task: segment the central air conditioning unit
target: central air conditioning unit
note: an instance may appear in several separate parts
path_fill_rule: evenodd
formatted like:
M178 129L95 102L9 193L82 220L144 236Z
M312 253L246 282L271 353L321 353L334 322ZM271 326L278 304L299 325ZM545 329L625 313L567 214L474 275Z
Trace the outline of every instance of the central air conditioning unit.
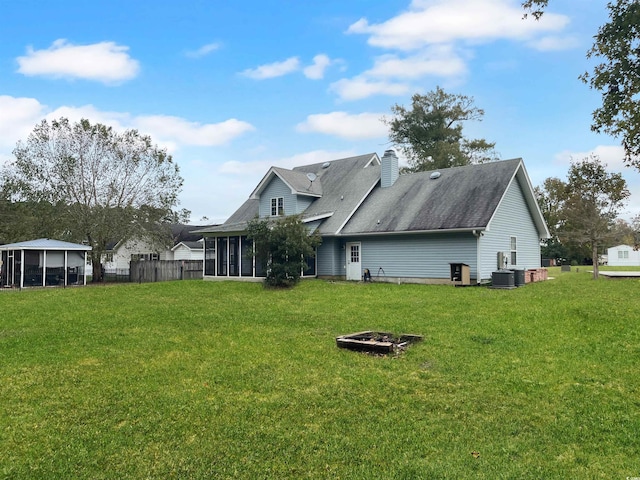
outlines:
M507 269L509 265L510 253L511 252L497 252L497 268L500 269Z

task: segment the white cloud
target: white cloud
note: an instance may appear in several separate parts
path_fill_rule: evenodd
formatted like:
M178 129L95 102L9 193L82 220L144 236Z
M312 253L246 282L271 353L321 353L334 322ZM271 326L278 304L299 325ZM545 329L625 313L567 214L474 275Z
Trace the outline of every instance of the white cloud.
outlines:
M543 36L543 37L535 39L527 43L527 45L539 51L553 51L568 50L580 45L579 40L573 36Z
M371 24L363 17L348 28L347 33L369 35L368 44L388 49L411 50L418 49L428 45L465 41L475 43L486 42L500 39L529 40L541 32L560 31L570 22L567 16L547 12L539 21L522 21L522 9L519 3L508 0L414 0L408 10L382 23Z
M624 164L624 151L621 145L598 145L591 150L582 152L574 152L567 150L561 152L555 155L556 162L561 165L565 165L568 170L571 161L579 161L593 154L599 157L600 161L607 165L607 170L611 172L620 172L626 168Z
M18 72L28 76L46 76L55 78L82 79L97 81L107 84L117 84L136 77L140 69L138 61L131 58L128 53L128 47L118 45L113 42L104 42L88 45L74 45L69 43L64 39L58 39L48 49L38 50L28 47L26 56L22 56L17 59L19 66Z
M141 131L150 135L159 141L163 140L185 145L202 146L216 146L225 144L246 132L254 130L253 126L246 122L235 119L230 119L216 124L202 124L195 122L191 122L179 117L160 115L140 116L134 118L132 123Z
M114 129L120 131L130 128L131 116L127 113L104 111L97 110L93 105L88 104L80 107L62 106L46 114L46 120L53 120L63 117L68 119L72 122L76 122L82 119L88 119L92 124L99 123L110 126Z
M366 98L375 95L389 95L394 96L407 94L411 89L408 84L401 83L397 83L381 80L372 79L362 75L349 79L342 79L330 85L330 90L336 93L342 100L357 100Z
M219 49L222 46L218 43L211 43L204 45L196 50L187 51L186 54L188 57L195 58L200 58L205 56Z
M0 95L0 129L0 148L14 148L18 140L24 140L43 117L47 107L43 105L35 99L22 97L18 98L4 95Z
M250 78L259 80L273 78L283 76L299 70L300 66L300 61L298 57L291 57L281 62L276 62L259 66L253 69L246 69L241 74Z
M39 122L44 118L51 120L66 117L73 123L85 117L92 123L101 123L112 127L118 131L134 128L147 135L151 136L153 141L173 152L181 147L194 146L216 146L225 144L254 129L251 124L237 119L230 119L217 123L204 124L173 116L148 115L136 116L123 112L102 111L90 104L78 107L64 106L51 110L34 98L16 98L9 96L0 96L0 156L8 156L15 146L18 140L25 140Z
M388 129L381 120L384 114L378 113L370 113L350 114L340 111L325 114L319 114L309 115L305 121L296 126L297 131L302 132L316 132L352 140L367 139L387 136Z
M313 60L314 63L303 70L305 76L310 79L321 79L324 77L324 73L327 67L331 65L332 63L331 59L327 55L323 54L319 54L314 57Z
M448 46L440 46L435 48L427 49L419 54L403 58L392 54L380 56L376 58L373 68L365 72L364 75L376 78L403 78L414 79L421 78L428 75L443 77L450 77L463 75L468 71L465 63L461 57Z

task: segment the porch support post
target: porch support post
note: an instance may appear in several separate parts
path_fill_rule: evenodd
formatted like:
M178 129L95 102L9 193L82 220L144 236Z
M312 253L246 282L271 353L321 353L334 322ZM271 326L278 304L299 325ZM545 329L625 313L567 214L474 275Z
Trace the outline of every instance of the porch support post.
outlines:
M236 253L238 260L238 276L241 277L242 275L242 253L241 255L242 249L242 236L238 234L238 250Z
M46 273L47 255L47 249L43 250L43 258L42 277L42 286L45 287L46 285Z
M86 285L87 281L86 269L87 261L87 251L85 251L84 254L83 276L83 285L87 286Z
M226 237L227 241L226 247L227 253L226 251L227 259L227 275L225 276L229 277L230 275L230 236L228 236Z
M24 261L25 259L24 250L20 250L21 256L21 262L20 281L20 287L21 289L24 288Z
M68 284L68 251L64 249L64 286L66 287Z

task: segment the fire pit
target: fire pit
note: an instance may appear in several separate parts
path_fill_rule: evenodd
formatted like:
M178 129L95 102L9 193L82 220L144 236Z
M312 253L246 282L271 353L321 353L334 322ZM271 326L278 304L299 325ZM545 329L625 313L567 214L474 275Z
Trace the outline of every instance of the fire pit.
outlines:
M399 336L386 332L365 331L336 337L336 343L339 348L345 348L358 351L383 354L395 353L406 348L410 343L419 342L424 338L421 335L405 334Z

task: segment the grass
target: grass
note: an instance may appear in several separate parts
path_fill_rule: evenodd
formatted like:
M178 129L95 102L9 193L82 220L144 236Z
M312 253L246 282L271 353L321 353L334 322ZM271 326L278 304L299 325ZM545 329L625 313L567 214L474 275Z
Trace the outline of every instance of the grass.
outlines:
M340 478L344 479L411 478L620 478L640 476L640 375L640 279L592 280L586 267L575 273L551 269L554 280L513 290L305 281L292 291L263 290L261 285L191 281L0 293L0 478ZM425 340L396 357L376 357L335 348L335 336L368 329L424 335Z

